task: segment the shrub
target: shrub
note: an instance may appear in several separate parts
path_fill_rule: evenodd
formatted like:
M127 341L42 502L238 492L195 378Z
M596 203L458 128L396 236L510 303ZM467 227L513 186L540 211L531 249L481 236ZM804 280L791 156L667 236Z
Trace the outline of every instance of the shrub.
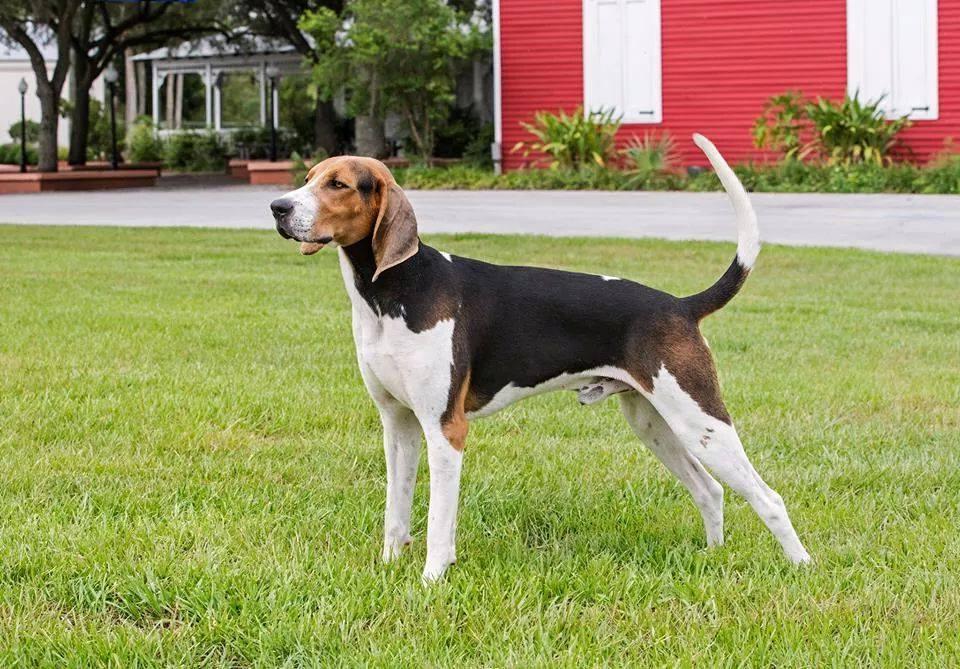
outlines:
M129 130L125 139L126 150L125 154L128 161L136 163L143 162L155 162L162 161L164 156L164 148L162 140L158 135L151 117L142 116L137 118Z
M0 164L10 164L19 165L21 156L21 148L19 143L9 143L0 145ZM28 144L27 147L27 164L36 164L38 161L37 148Z
M814 102L805 102L800 92L786 92L768 100L753 129L754 142L760 148L780 152L785 160L804 160L811 156L816 156L831 165L851 166L863 163L882 165L892 163L891 154L897 142L898 134L911 124L906 117L887 122L880 106L882 98L872 102L861 102L857 94L850 98L848 94L840 104L820 97Z
M622 151L624 165L626 172L630 177L630 184L634 186L642 186L658 175L663 175L673 170L677 162L676 147L672 136L668 133L654 133L648 132L641 138L633 137Z
M891 162L890 154L897 141L897 134L911 123L904 117L888 122L879 106L882 100L861 103L856 94L852 98L848 95L838 104L820 97L816 103L807 106L807 114L811 121L820 150L830 165L852 165L862 163L881 165Z
M492 168L493 164L491 150L491 146L494 141L494 127L492 123L484 123L466 146L463 153L463 159L466 164L478 167Z
M765 102L761 115L756 121L753 128L754 143L757 147L780 152L785 160L804 159L809 152L802 136L809 131L809 120L806 114L806 107L801 92L788 91L780 95L773 96Z
M247 126L235 129L230 135L228 145L228 154L245 159L268 159L270 155L271 144L272 138L270 128L266 126ZM299 140L294 132L285 128L277 128L277 155L280 160L302 151L302 147L296 146Z
M164 161L169 169L192 172L219 171L225 169L227 152L220 136L213 132L201 133L185 131L170 135L164 147Z
M570 169L579 170L591 164L603 168L616 156L615 137L620 125L620 117L614 117L614 110L598 110L584 114L583 107L578 107L571 115L561 111L557 114L542 111L535 113L533 123L521 123L523 127L536 138L531 142L518 142L510 151L515 152L522 151L526 158L532 153L546 153L551 159L548 165L553 169Z
M33 145L39 141L40 129L40 124L34 120L26 119L26 142ZM8 131L11 138L15 143L21 142L21 122L17 121L10 126Z

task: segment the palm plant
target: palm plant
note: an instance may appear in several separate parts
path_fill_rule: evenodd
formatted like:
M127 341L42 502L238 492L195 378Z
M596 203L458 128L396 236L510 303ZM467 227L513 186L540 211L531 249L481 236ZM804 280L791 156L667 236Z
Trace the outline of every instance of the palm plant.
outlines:
M615 137L620 125L620 116L615 116L614 110L596 110L585 114L582 107L578 107L571 114L561 111L556 114L542 111L535 113L533 123L520 123L535 139L529 142L519 142L512 148L512 152L522 151L526 158L532 153L545 154L550 157L549 164L550 169L580 169L593 165L604 167L616 157Z

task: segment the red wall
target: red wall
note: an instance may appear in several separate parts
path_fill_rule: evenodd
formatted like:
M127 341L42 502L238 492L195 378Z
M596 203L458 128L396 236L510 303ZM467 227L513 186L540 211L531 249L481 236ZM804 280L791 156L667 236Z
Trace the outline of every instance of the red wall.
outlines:
M846 86L846 0L811 0L801 3L757 0L662 0L663 124L623 126L620 140L652 130L671 132L686 164L706 163L689 138L695 130L712 138L731 163L761 157L752 144L751 129L767 97L793 88L811 96L843 97ZM500 0L502 108L504 157L507 168L521 166L525 159L509 150L519 141L531 139L518 123L530 120L535 110L571 110L582 103L583 79L582 54L582 0ZM960 0L940 0L940 117L938 121L918 122L904 136L921 161L942 148L944 137L955 136L960 144Z

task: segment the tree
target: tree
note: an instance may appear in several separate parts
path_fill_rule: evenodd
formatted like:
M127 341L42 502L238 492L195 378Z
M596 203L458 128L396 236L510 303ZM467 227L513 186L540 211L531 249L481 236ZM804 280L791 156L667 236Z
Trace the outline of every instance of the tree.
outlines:
M5 31L7 40L16 43L27 52L36 78L36 94L41 104L41 115L38 158L38 169L43 172L55 172L57 168L57 139L60 99L71 61L70 32L76 14L81 4L81 0L4 0L0 5L0 27ZM42 47L55 40L57 47L57 62L50 70L42 52Z
M298 24L300 17L308 13L324 9L330 10L336 14L342 11L343 4L342 0L240 0L230 4L232 24L246 27L247 33L257 36L279 38L289 43L311 66L316 64L320 54L306 33ZM331 155L337 153L338 145L335 126L336 116L331 99L318 95L314 115L314 146Z
M453 102L457 70L472 55L485 47L489 37L484 22L476 19L477 14L455 8L443 0L351 0L339 16L327 8L308 13L300 25L315 38L318 54L313 76L327 99L345 89L349 110L357 117L357 147L359 153L376 153L376 140L364 146L362 132L368 125L382 128L382 120L388 111L395 111L405 119L418 154L425 158L432 154L436 124L446 117Z
M84 2L77 14L70 36L73 63L72 76L74 95L72 102L70 145L68 158L69 164L83 164L86 160L88 144L87 128L90 122L90 91L92 84L108 65L127 49L148 46L159 46L172 40L181 41L226 30L219 18L217 5L213 2L190 4L164 2L160 0L138 0L129 3Z

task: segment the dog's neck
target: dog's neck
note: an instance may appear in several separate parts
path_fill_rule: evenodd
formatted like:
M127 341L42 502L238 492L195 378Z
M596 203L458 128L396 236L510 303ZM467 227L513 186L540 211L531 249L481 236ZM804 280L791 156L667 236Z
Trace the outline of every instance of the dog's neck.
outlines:
M401 313L407 293L418 283L418 277L423 276L422 267L425 246L420 242L418 252L408 259L384 272L374 282L373 277L377 268L372 245L372 237L368 237L358 242L340 248L342 273L348 293L352 298L359 297L379 314L395 316Z

